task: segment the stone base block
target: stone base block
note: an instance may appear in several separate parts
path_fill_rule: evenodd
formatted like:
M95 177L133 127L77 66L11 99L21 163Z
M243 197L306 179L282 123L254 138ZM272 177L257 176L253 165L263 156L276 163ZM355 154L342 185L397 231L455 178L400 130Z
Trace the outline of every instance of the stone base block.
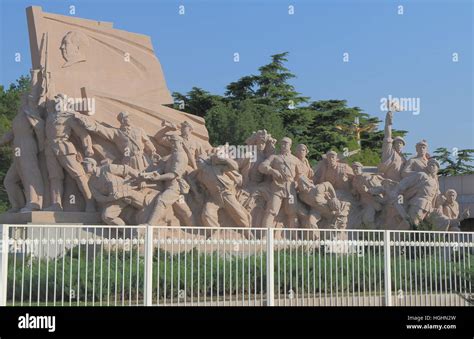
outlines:
M75 212L60 212L38 211L33 212L19 213L5 213L0 215L0 224L37 224L41 225L64 224L94 225L103 224L99 213Z

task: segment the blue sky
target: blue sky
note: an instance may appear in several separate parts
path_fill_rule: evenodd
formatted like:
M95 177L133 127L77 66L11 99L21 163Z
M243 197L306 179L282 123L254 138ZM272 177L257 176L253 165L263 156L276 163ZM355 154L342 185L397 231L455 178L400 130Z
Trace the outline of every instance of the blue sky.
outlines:
M162 64L169 89L173 91L185 92L195 85L214 93L223 94L226 85L242 76L257 72L258 67L268 62L270 55L285 51L290 52L287 67L298 76L292 82L298 91L314 100L329 99L347 99L350 106L359 106L366 112L383 120L385 114L380 108L380 99L386 96L420 98L420 115L400 111L395 117L395 128L409 130L407 152L413 152L415 143L421 139L427 139L432 150L438 147L474 148L473 49L473 0L413 1L374 0L370 1L299 1L295 0L227 1L208 0L204 1L134 1L130 0L98 1L81 0L67 1L0 0L1 6L1 61L0 84L7 85L23 74L27 74L31 66L25 10L28 5L41 5L44 11L68 15L69 5L75 5L77 17L114 22L114 27L151 36L155 50ZM15 52L23 54L22 62L14 62ZM459 53L459 62L452 62L452 53ZM184 5L185 15L179 15L179 5ZM294 15L288 15L289 5L294 5ZM404 15L398 15L398 5L403 5ZM343 63L344 52L349 53L349 62ZM237 64L233 58L236 51L241 57Z

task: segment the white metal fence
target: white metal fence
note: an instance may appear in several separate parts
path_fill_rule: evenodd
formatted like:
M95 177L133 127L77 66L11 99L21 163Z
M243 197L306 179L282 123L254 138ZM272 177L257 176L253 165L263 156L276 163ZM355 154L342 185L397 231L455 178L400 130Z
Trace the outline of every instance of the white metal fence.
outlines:
M1 225L2 244L0 262L0 305L103 306L128 306L151 305L178 306L373 306L451 306L472 305L474 301L474 244L473 233L406 231L350 230L265 229L186 227L107 226L49 225L44 226L24 225Z

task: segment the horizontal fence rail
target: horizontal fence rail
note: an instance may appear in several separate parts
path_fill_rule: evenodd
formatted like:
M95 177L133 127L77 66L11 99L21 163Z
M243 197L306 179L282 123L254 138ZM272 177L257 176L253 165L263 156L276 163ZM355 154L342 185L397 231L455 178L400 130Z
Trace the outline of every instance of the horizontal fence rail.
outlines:
M152 226L7 225L0 225L2 238L0 257L0 306L6 306L207 306L466 306L474 304L474 244L473 233L448 232L362 230L336 230L249 228L172 227Z

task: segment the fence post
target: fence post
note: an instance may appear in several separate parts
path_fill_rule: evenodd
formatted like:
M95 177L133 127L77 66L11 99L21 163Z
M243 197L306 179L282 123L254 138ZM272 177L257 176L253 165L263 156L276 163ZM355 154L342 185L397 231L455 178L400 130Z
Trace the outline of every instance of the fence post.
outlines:
M274 306L274 229L268 226L267 231L267 238L266 261L266 272L267 302L267 306Z
M391 259L390 240L390 236L391 232L388 230L384 230L384 264L385 298L385 306L392 306L391 280Z
M153 267L153 230L152 226L148 225L146 226L145 245L145 261L144 284L144 306L152 306L152 297Z
M0 247L0 306L6 306L7 298L8 264L8 257L9 247L8 243L9 229L8 225L0 225L0 242L1 240Z

